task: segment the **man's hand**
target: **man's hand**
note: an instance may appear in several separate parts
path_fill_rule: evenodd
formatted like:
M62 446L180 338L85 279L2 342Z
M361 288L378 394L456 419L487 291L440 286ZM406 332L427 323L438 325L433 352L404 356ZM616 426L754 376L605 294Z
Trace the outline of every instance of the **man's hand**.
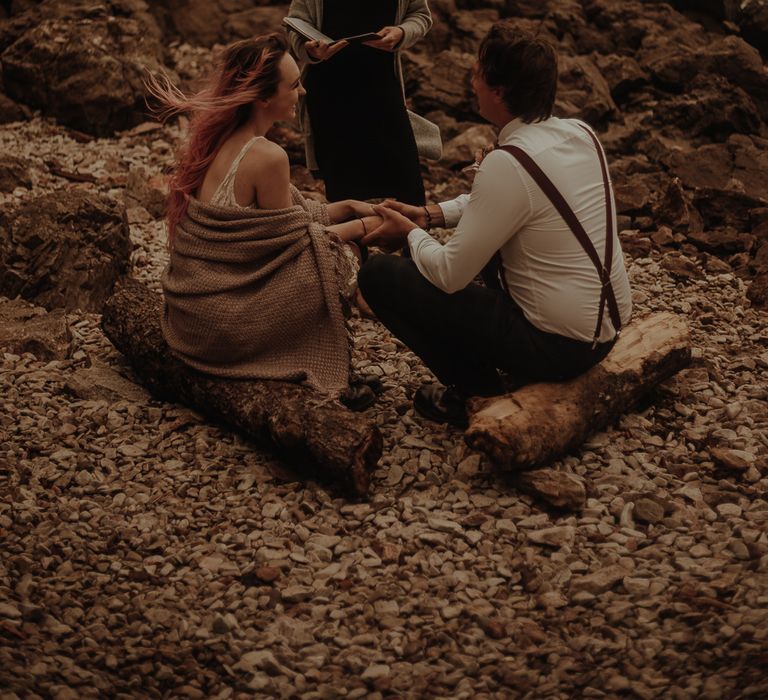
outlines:
M365 245L372 245L380 247L386 250L397 250L405 245L409 232L419 227L412 221L393 209L379 205L374 205L374 212L382 218L381 224L360 241Z
M310 56L318 61L325 61L329 59L348 45L348 42L342 40L333 43L329 43L316 41L306 41L304 47L308 54Z
M404 30L398 26L387 26L376 32L381 38L381 39L364 42L364 45L391 52L395 51L404 38L405 34Z
M391 208L416 224L421 228L425 228L427 223L427 219L424 207L406 204L393 199L388 199L381 203L383 207Z

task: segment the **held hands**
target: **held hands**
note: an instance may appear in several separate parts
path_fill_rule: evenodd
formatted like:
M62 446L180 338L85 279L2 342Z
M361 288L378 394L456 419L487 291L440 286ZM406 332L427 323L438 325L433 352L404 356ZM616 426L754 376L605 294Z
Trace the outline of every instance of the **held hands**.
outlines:
M307 54L318 61L325 61L329 59L348 45L348 42L342 40L332 43L328 43L316 41L306 41L304 45Z
M427 219L425 210L423 206L418 206L406 204L393 199L386 199L381 205L393 210L401 214L419 227L425 229L427 225Z
M404 30L398 26L386 26L376 33L381 37L380 39L364 42L364 45L391 52L396 50L397 46L401 43L405 35Z
M381 205L375 205L373 208L376 214L381 217L381 224L367 235L362 238L361 242L365 245L374 245L387 250L397 250L405 244L408 234L414 229L419 227L413 221L394 209ZM403 207L416 209L418 208L396 203Z

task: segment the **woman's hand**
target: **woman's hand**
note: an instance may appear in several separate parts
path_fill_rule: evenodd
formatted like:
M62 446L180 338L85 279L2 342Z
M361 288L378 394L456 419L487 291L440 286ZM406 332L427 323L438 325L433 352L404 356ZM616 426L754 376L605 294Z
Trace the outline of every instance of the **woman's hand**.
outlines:
M346 221L352 218L361 218L365 216L372 216L374 213L372 205L359 200L349 199L328 204L327 209L329 217L333 224Z
M361 218L366 217L375 216L374 208L372 204L359 200L351 199L345 201L350 208L350 212L349 217Z
M382 38L372 41L364 42L364 45L391 52L396 50L402 41L405 35L404 30L399 26L387 26L376 32Z
M330 43L315 41L306 41L304 47L308 55L318 61L325 61L329 59L348 45L348 42L342 40L336 42Z

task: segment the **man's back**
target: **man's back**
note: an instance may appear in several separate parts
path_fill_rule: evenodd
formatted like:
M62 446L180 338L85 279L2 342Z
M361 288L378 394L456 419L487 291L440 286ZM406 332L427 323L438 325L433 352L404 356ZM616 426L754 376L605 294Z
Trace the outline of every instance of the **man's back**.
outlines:
M601 286L596 269L581 245L551 201L516 159L508 153L500 150L491 155L486 165L495 178L510 185L507 201L501 206L516 208L516 229L501 249L506 282L510 293L532 323L543 330L582 340L591 340L597 320ZM573 210L593 244L602 262L605 253L606 233L605 189L599 159L593 142L580 121L552 118L535 124L511 123L500 132L499 145L516 145L530 156L552 182ZM628 322L631 312L631 294L620 246L614 240L611 279L623 324ZM614 331L606 312L600 340L613 338ZM615 209L612 205L613 230L616 230Z

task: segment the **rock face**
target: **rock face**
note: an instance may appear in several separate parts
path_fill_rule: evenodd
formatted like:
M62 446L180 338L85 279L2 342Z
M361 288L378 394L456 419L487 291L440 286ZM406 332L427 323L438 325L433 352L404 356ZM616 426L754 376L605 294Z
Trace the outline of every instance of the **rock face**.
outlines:
M226 43L235 39L249 37L277 30L281 27L282 18L287 14L288 4L263 0L160 0L151 4L151 11L168 35L179 36L182 40L196 45L211 46L216 43ZM269 5L279 5L279 7L269 7Z
M699 0L674 0L671 4L682 10L691 10L707 14L717 20L728 20L738 27L744 39L752 44L762 52L768 50L768 2L764 0L707 0L703 2Z
M12 99L42 111L74 129L97 135L107 135L133 126L147 118L142 80L147 70L157 72L162 65L162 52L158 28L143 10L146 6L142 2L126 3L129 16L120 16L110 4L60 3L56 13L49 2L14 19L0 36L0 57L6 94Z
M124 209L113 200L76 190L45 195L27 200L17 208L0 209L0 293L13 297L19 295L49 309L56 308L99 311L111 291L118 276L127 269L131 245Z

